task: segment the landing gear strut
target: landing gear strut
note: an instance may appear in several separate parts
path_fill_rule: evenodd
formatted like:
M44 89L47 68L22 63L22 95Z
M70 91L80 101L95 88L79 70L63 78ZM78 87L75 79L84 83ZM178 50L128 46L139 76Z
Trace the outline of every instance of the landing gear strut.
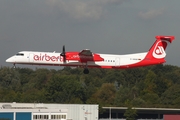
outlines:
M87 61L83 72L85 74L89 74L89 71L87 67Z
M14 70L16 67L15 62L13 65Z

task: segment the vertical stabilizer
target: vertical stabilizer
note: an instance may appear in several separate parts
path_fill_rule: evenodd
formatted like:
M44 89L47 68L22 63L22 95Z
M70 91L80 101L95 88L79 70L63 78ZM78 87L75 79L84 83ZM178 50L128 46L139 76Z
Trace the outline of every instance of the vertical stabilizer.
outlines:
M165 52L167 48L172 42L175 38L174 36L156 36L156 38L155 36L156 40L152 46L149 50L146 56L146 59L158 61L165 61L164 59L166 56L166 52Z

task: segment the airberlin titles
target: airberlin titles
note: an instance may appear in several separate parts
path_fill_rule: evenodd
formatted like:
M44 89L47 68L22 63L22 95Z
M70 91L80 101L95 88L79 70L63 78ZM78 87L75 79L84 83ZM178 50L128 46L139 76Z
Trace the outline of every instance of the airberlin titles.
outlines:
M42 61L57 62L62 62L64 61L64 57L59 55L51 55L44 53L46 54L39 53L41 54L34 54L33 58L35 62L36 61ZM104 59L100 57L100 56L96 54L92 56L77 55L76 53L75 55L71 54L73 55L68 55L66 56L66 60L76 60L84 62L89 61L103 61Z
M41 54L37 55L34 55L33 59L35 60L33 61L45 61L58 62L63 62L63 57L59 55L60 56L56 55L58 56L53 55L51 56L47 54Z

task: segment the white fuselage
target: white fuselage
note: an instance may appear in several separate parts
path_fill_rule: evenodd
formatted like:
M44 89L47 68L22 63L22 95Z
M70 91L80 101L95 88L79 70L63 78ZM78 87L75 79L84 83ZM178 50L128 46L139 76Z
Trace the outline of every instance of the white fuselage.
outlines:
M148 52L142 53L130 54L122 55L104 54L98 54L105 60L103 61L89 61L86 63L80 62L77 60L68 60L64 61L62 56L60 56L60 53L50 52L40 52L26 51L22 51L6 60L6 62L12 62L15 64L20 64L43 65L62 66L85 66L87 63L88 67L92 67L109 68L120 68L121 66L125 66L127 67L133 64L135 64L143 60L145 57L147 53Z

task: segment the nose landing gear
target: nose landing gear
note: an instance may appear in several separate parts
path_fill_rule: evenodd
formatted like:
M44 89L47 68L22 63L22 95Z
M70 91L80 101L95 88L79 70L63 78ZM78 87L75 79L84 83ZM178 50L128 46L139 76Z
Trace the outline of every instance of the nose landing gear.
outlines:
M16 67L15 62L13 65L14 70Z

